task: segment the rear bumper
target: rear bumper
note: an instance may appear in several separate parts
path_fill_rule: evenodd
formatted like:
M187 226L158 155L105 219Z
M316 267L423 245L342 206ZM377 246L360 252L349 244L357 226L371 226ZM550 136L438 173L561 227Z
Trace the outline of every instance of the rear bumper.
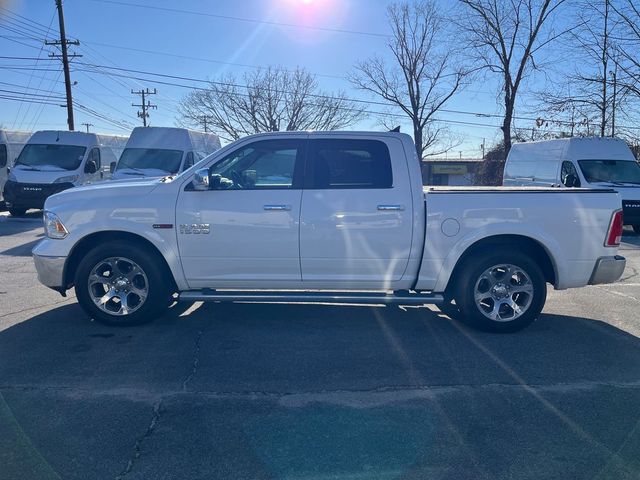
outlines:
M626 264L626 258L617 255L615 256L601 257L597 260L589 282L590 285L612 283L618 280L623 274Z
M33 257L39 281L46 286L59 291L64 288L64 269L67 257L56 257L36 255L34 252Z

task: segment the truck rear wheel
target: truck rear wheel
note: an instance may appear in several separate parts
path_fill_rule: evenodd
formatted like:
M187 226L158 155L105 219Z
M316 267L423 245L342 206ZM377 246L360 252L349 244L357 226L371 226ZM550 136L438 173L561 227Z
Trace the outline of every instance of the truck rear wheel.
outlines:
M514 332L522 329L534 322L541 312L546 300L546 282L540 267L527 255L517 252L509 253L488 253L476 255L465 263L458 278L455 297L461 320L473 327L485 331L500 333Z
M88 315L101 323L112 325L135 325L149 322L162 315L167 308L167 299L171 289L161 262L151 253L128 242L114 241L107 244L98 246L88 252L79 264L75 277L75 290L79 303Z

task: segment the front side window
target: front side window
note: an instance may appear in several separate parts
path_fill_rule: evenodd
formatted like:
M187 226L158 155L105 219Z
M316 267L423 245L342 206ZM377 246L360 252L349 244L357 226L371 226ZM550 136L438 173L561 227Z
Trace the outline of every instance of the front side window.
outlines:
M101 159L100 150L97 148L93 148L90 153L89 157L89 161L90 160L94 161L98 170L101 168Z
M192 152L188 152L186 156L183 170L186 170L192 167L194 163L194 153Z
M117 165L116 171L125 169L142 170L157 170L169 174L174 174L179 171L184 151L176 150L142 148L126 148L123 152Z
M301 163L303 148L303 142L296 140L266 140L253 143L233 152L215 164L211 169L211 175L219 175L224 189L287 189L294 188L294 179L297 165Z
M373 140L342 139L311 140L309 153L310 163L309 188L316 189L370 189L391 188L393 184L391 161L388 148L384 142Z
M607 183L625 183L640 184L640 165L637 161L623 160L579 160L579 164L583 174L587 181L591 183L596 183L600 182Z
M573 187L580 187L580 183L577 171L574 164L569 161L563 161L561 168L561 180L563 185ZM569 185L567 180L571 174L577 183L578 184Z
M16 160L16 166L20 165L38 170L53 167L57 169L72 170L76 170L80 165L84 157L86 147L79 146L52 144L26 144Z

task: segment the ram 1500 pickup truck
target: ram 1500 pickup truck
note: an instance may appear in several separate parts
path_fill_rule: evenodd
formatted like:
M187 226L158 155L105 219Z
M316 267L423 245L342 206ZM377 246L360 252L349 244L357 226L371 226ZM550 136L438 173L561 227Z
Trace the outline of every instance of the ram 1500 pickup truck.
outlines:
M398 133L312 132L290 132L252 135L224 147L181 174L153 180L105 183L71 189L47 198L44 215L46 237L32 250L40 282L62 293L73 286L80 304L91 317L108 324L133 324L152 320L168 308L170 297L185 301L319 302L381 304L438 304L473 326L496 332L518 331L536 319L545 304L548 282L558 290L617 281L625 268L625 259L617 254L622 232L621 199L614 190L566 189L526 187L472 188L423 188L419 161L411 137Z

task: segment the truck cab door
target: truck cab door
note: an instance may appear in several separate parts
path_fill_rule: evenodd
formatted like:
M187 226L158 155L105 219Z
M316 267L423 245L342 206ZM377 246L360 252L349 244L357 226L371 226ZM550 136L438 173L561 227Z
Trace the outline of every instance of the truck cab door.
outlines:
M381 140L327 137L317 134L310 138L301 213L300 247L303 284L313 288L393 289L401 279L407 267L411 250L413 230L413 201L405 154L400 140L392 138Z
M176 206L176 221L178 244L184 273L191 288L299 288L301 281L299 249L299 221L306 139L272 139L258 140L241 145L209 168L210 190L195 191L190 183L181 189Z

